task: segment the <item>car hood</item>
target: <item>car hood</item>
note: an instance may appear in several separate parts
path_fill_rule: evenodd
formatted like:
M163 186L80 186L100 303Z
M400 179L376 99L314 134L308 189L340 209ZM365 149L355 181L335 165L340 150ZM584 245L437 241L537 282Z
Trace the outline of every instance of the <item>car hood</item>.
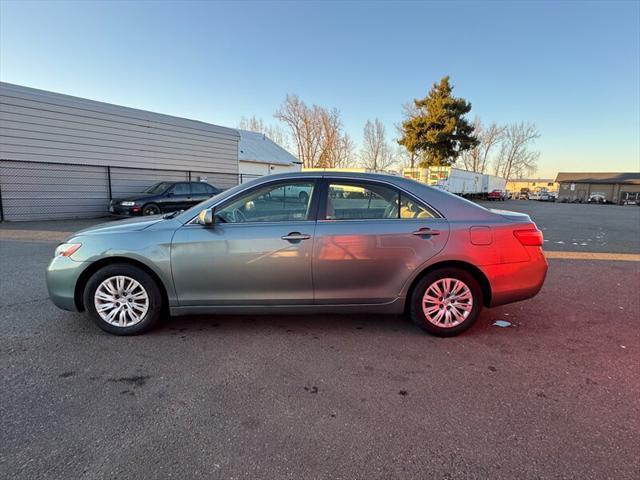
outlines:
M116 233L121 233L129 231L138 231L143 230L163 220L162 215L154 215L152 216L148 216L123 220L119 220L102 223L76 232L72 236L74 237L80 235L90 235Z

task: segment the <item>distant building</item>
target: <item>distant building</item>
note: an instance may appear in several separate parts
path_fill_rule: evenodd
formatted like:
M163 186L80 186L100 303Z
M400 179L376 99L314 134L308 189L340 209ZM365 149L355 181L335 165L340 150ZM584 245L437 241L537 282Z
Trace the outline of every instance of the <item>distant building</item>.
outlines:
M554 179L546 178L535 178L533 179L513 179L508 182L507 183L506 189L511 192L520 192L522 188L526 188L533 192L545 189L548 191L552 192L558 191L559 186Z
M316 171L329 172L337 172L358 173L370 173L374 172L370 169L357 167L348 167L318 168L306 168L306 167L301 170L306 171L313 171L318 172Z
M293 171L300 171L301 167L301 163L295 156L263 134L245 130L238 130L240 136L238 157L239 159L239 165L240 183L265 175Z
M593 192L600 192L604 193L608 201L615 203L623 203L627 201L635 201L640 195L640 172L624 173L602 173L562 172L557 175L556 182L560 184L558 200L563 201L586 201Z

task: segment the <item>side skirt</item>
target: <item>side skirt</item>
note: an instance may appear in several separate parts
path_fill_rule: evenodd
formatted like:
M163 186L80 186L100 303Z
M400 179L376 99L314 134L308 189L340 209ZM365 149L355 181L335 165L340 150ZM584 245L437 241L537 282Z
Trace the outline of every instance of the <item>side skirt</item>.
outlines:
M242 315L249 314L254 315L263 314L267 315L276 314L288 315L301 314L325 314L329 313L338 314L346 314L350 313L355 314L367 313L376 314L402 314L404 311L405 297L399 297L390 302L379 304L349 304L327 305L232 305L206 306L180 306L170 307L170 315L175 316L191 315L224 314Z

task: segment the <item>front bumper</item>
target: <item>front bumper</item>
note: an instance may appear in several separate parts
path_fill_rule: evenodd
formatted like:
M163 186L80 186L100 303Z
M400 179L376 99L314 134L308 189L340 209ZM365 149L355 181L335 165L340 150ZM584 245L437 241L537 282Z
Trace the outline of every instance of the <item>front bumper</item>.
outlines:
M72 311L79 311L75 301L75 291L78 280L90 263L75 261L68 257L58 256L51 260L46 270L46 282L49 295L54 304L62 309Z
M490 308L534 297L541 289L545 281L548 268L548 264L540 247L527 247L530 258L530 261L485 266L481 267L491 286L491 297Z
M142 210L141 206L136 205L129 207L123 206L115 202L111 201L108 210L111 215L122 216L138 216L142 215Z

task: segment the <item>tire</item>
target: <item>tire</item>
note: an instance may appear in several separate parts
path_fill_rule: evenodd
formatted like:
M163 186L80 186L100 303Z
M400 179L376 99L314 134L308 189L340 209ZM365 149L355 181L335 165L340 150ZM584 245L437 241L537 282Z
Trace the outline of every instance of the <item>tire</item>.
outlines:
M142 215L144 216L157 215L161 213L160 207L156 204L152 203L148 204L145 204L142 209Z
M299 199L301 203L306 204L307 204L309 199L309 195L305 192L304 191L299 193Z
M91 318L102 330L117 335L134 335L142 333L152 328L163 314L163 298L156 282L148 273L138 267L124 263L106 265L94 273L86 284L83 297L85 309ZM111 323L101 316L110 314L115 309L108 309L101 314L97 310L96 303L104 305L111 302L106 301L104 295L115 296L108 292L108 281L112 287L117 283L116 277L125 277L124 292L128 285L136 285L127 281L132 280L138 285L131 289L132 295L137 296L138 300L131 297L127 303L136 307L135 309L124 303L125 297L118 295L118 299L122 301L122 305L128 307L121 310L126 312L132 311L140 318L136 321L134 317L127 312L124 316L125 320L131 320L120 325L122 316L117 312ZM146 294L146 310L144 298L140 296L141 292ZM96 293L99 289L102 298L96 297Z
M431 334L442 337L450 337L458 335L469 328L477 319L481 311L483 303L482 290L478 282L472 274L463 269L451 267L431 271L421 279L413 290L410 301L410 319L422 329ZM444 286L438 282L451 279L462 283L467 289L458 288L458 294L464 293L457 305L471 305L465 318L466 307L455 309L461 320L457 320L453 313L450 314L451 326L444 326L446 312L439 322L435 323L429 320L423 308L423 300L427 291L435 284L440 288ZM439 306L434 303L426 303L431 308L437 308L432 313L436 316L440 310L447 311L445 304ZM449 311L455 308L452 304ZM469 296L470 301L463 297Z

